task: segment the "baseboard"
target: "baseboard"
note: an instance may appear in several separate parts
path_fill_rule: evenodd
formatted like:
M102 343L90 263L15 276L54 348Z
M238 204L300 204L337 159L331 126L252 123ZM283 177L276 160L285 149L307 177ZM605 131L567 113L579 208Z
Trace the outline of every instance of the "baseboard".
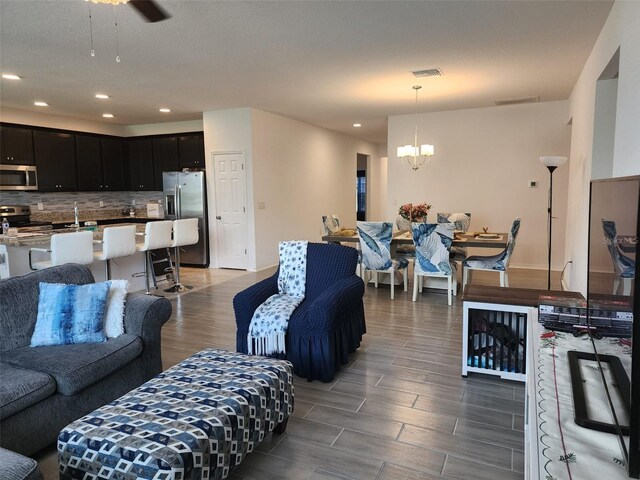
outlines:
M546 265L542 266L538 264L516 264L512 263L509 265L509 269L513 268L517 269L538 270L542 271L546 271L548 267ZM559 272L563 269L561 268L552 268L551 272Z
M279 264L277 263L264 267L262 267L259 269L252 270L250 271L257 272L262 272L262 271L278 267Z

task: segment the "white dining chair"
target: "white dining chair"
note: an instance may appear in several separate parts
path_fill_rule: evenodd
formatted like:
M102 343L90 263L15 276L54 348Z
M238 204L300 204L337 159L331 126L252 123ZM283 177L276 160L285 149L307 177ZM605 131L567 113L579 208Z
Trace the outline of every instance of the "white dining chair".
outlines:
M71 263L86 265L92 264L94 260L93 247L93 232L89 231L54 234L51 237L50 249L47 249L34 247L29 250L29 265L32 270L41 270L48 267ZM34 262L31 255L35 252L50 254L50 259Z
M194 287L182 285L180 279L180 247L196 244L199 240L198 222L198 218L189 218L187 219L173 220L173 239L171 245L175 250L174 277L174 285L168 289L165 289L165 292L181 293Z
M105 276L106 280L111 280L111 259L133 255L136 251L136 225L125 225L127 226L111 227L105 228L103 232L102 251L96 252L94 254L95 259L105 262Z
M443 213L439 212L437 215L437 223L453 223L456 231L465 233L470 229L471 213ZM462 262L467 258L468 254L467 248L454 246L450 248L450 257L452 261L458 262Z
M511 256L515 247L516 239L520 226L521 218L516 218L513 222L505 250L496 255L490 256L469 256L463 263L463 288L468 284L470 275L473 270L481 270L485 271L498 272L500 276L500 287L509 287L508 276L508 268Z
M372 272L374 276L374 283L376 288L378 288L378 273L388 273L390 276L390 281L391 299L394 300L395 282L395 272L400 270L403 274L404 291L406 292L408 288L408 260L402 257L392 258L390 250L393 226L391 222L357 222L357 229L362 251L362 255L361 272L363 280L366 272Z
M620 247L620 242L618 238L616 224L614 221L602 218L601 222L603 227L603 231L605 236L607 248L609 252L616 277L614 281L612 294L617 295L630 296L635 276L635 259L629 256L624 255Z
M452 295L457 289L457 265L450 258L450 249L454 234L454 223L440 223L436 224L420 223L412 223L412 235L415 247L415 255L413 289L413 303L417 300L418 292L422 293L423 287L423 281L425 277L447 278L448 305L452 306Z
M145 259L145 292L147 295L151 294L150 288L149 277L152 266L152 262L150 252L157 249L167 249L171 247L172 243L172 237L173 221L169 220L164 220L160 221L151 221L146 224L145 230L144 243L136 245L136 250L144 253Z

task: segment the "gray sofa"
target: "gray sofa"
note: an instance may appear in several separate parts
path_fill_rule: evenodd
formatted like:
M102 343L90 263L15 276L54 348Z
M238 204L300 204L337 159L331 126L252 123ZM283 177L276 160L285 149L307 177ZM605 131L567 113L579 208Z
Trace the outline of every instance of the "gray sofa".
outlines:
M170 317L172 310L170 302L163 298L138 294L127 294L124 319L125 335L100 343L37 347L33 348L29 346L37 317L39 282L84 284L95 282L89 268L79 265L67 264L32 273L28 275L0 280L0 446L25 455L30 455L55 442L60 430L74 420L119 397L153 377L162 370L161 355L161 328Z
M0 448L0 478L3 480L42 480L42 475L36 461L32 459L2 448Z

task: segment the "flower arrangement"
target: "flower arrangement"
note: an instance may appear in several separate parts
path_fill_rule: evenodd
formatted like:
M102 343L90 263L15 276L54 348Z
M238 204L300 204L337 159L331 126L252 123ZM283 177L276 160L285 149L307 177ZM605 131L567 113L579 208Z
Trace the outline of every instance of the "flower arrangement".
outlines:
M418 204L413 204L409 203L401 206L398 212L400 216L404 219L409 221L420 222L426 221L427 216L428 212L431 208L431 204L424 203Z

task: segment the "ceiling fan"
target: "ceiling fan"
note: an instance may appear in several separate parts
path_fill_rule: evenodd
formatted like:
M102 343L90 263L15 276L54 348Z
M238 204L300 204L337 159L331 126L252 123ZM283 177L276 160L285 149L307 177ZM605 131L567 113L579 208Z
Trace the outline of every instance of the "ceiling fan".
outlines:
M165 20L171 17L165 10L158 5L156 1L152 0L90 0L94 3L100 3L116 5L123 3L127 3L133 7L147 22L155 23Z
M153 0L129 0L129 4L135 9L144 17L147 22L153 23L162 21L172 17Z

